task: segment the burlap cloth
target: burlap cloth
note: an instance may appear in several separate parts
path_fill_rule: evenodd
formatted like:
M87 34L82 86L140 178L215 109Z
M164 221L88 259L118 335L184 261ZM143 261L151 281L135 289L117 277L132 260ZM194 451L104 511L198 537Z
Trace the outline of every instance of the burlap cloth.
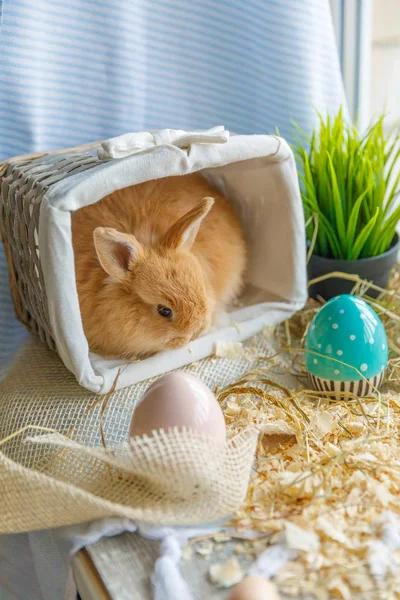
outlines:
M135 404L148 385L148 381L114 392L107 401L79 386L56 354L32 337L20 353L0 388L0 533L12 533L68 525L111 516L119 516L165 524L182 524L211 522L228 516L236 511L245 498L257 437L254 429L243 433L221 449L196 436L177 432L147 440L131 448L127 448L128 430ZM182 369L194 374L212 388L236 381L240 376L256 366L258 354L272 354L274 350L268 341L261 335L250 343L253 354L234 358L210 358ZM35 443L28 438L49 435L46 443ZM34 428L45 428L58 432L62 437ZM102 425L107 452L103 449L100 421ZM70 447L60 447L60 441ZM22 433L11 435L23 429Z

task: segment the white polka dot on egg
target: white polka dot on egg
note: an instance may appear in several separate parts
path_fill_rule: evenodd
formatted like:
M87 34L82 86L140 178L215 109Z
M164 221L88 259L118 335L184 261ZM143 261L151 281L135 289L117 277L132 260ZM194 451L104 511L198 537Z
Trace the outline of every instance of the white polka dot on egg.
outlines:
M356 337L353 333L351 336L350 334L350 340L353 341L357 338Z
M337 369L333 372L337 375L340 374L340 370L338 369Z
M319 350L320 349L322 348L322 344L318 344L317 346Z
M318 364L318 360L314 358L313 361L314 364Z
M365 363L364 363L362 364L361 364L360 368L361 372L363 372L367 371L368 367L369 366Z
M345 313L344 309L342 309L338 312L341 314L344 314Z
M337 323L333 323L332 326L333 329L338 329L338 327L339 327Z
M338 356L342 356L343 355L343 351L342 350L338 350L337 353Z

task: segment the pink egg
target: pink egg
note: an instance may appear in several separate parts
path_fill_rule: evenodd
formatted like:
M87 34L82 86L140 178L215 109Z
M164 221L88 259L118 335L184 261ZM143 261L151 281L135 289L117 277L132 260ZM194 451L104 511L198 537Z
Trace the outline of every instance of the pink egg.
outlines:
M244 579L238 584L237 584L228 597L228 600L279 600L279 594L274 584L259 576L249 576Z
M135 410L131 422L129 436L151 435L152 431L162 429L166 430L176 427L181 428L185 427L207 435L222 443L226 440L226 428L223 413L214 394L196 377L190 374L179 372L172 372L165 375L150 385L142 397Z

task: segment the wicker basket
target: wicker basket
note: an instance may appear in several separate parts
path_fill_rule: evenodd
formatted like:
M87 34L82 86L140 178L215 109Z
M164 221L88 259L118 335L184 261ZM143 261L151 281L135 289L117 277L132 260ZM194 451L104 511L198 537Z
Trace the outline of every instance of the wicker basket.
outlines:
M292 152L283 140L268 136L234 136L225 144L218 143L218 137L209 132L195 132L182 137L183 132L165 130L158 133L132 134L111 140L45 154L26 155L5 161L0 166L0 228L9 269L9 279L16 315L21 322L51 348L57 350L65 364L83 386L98 393L105 393L110 389L121 366L124 374L119 379L119 387L132 384L210 355L217 339L238 340L250 337L266 324L279 322L301 307L306 300L305 239L301 202ZM200 170L226 192L243 218L254 235L248 235L251 256L258 256L263 265L249 270L249 287L253 292L247 312L236 316L235 321L243 322L241 331L233 325L197 340L189 353L187 348L164 353L135 365L94 356L90 352L83 332L76 290L70 229L66 224L73 210L100 199L116 189L158 177L182 174ZM253 199L250 191L258 177L260 191ZM61 256L66 256L66 268L56 268ZM64 231L61 242L56 234L63 226ZM62 215L64 225L58 225L57 215ZM265 206L267 200L271 200L271 209Z
M17 318L29 331L38 335L51 349L57 350L50 322L42 268L40 260L38 235L41 199L49 187L56 182L78 172L92 168L100 162L97 156L86 151L99 144L89 144L50 153L29 154L6 160L0 164L0 231L8 267L10 288Z

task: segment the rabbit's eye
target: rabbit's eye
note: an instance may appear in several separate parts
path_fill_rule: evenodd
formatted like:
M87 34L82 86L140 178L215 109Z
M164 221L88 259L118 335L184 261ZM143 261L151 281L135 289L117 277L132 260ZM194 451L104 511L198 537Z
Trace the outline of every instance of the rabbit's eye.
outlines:
M167 307L160 305L158 305L157 310L158 310L158 314L163 317L169 319L171 318L173 314L171 309Z

